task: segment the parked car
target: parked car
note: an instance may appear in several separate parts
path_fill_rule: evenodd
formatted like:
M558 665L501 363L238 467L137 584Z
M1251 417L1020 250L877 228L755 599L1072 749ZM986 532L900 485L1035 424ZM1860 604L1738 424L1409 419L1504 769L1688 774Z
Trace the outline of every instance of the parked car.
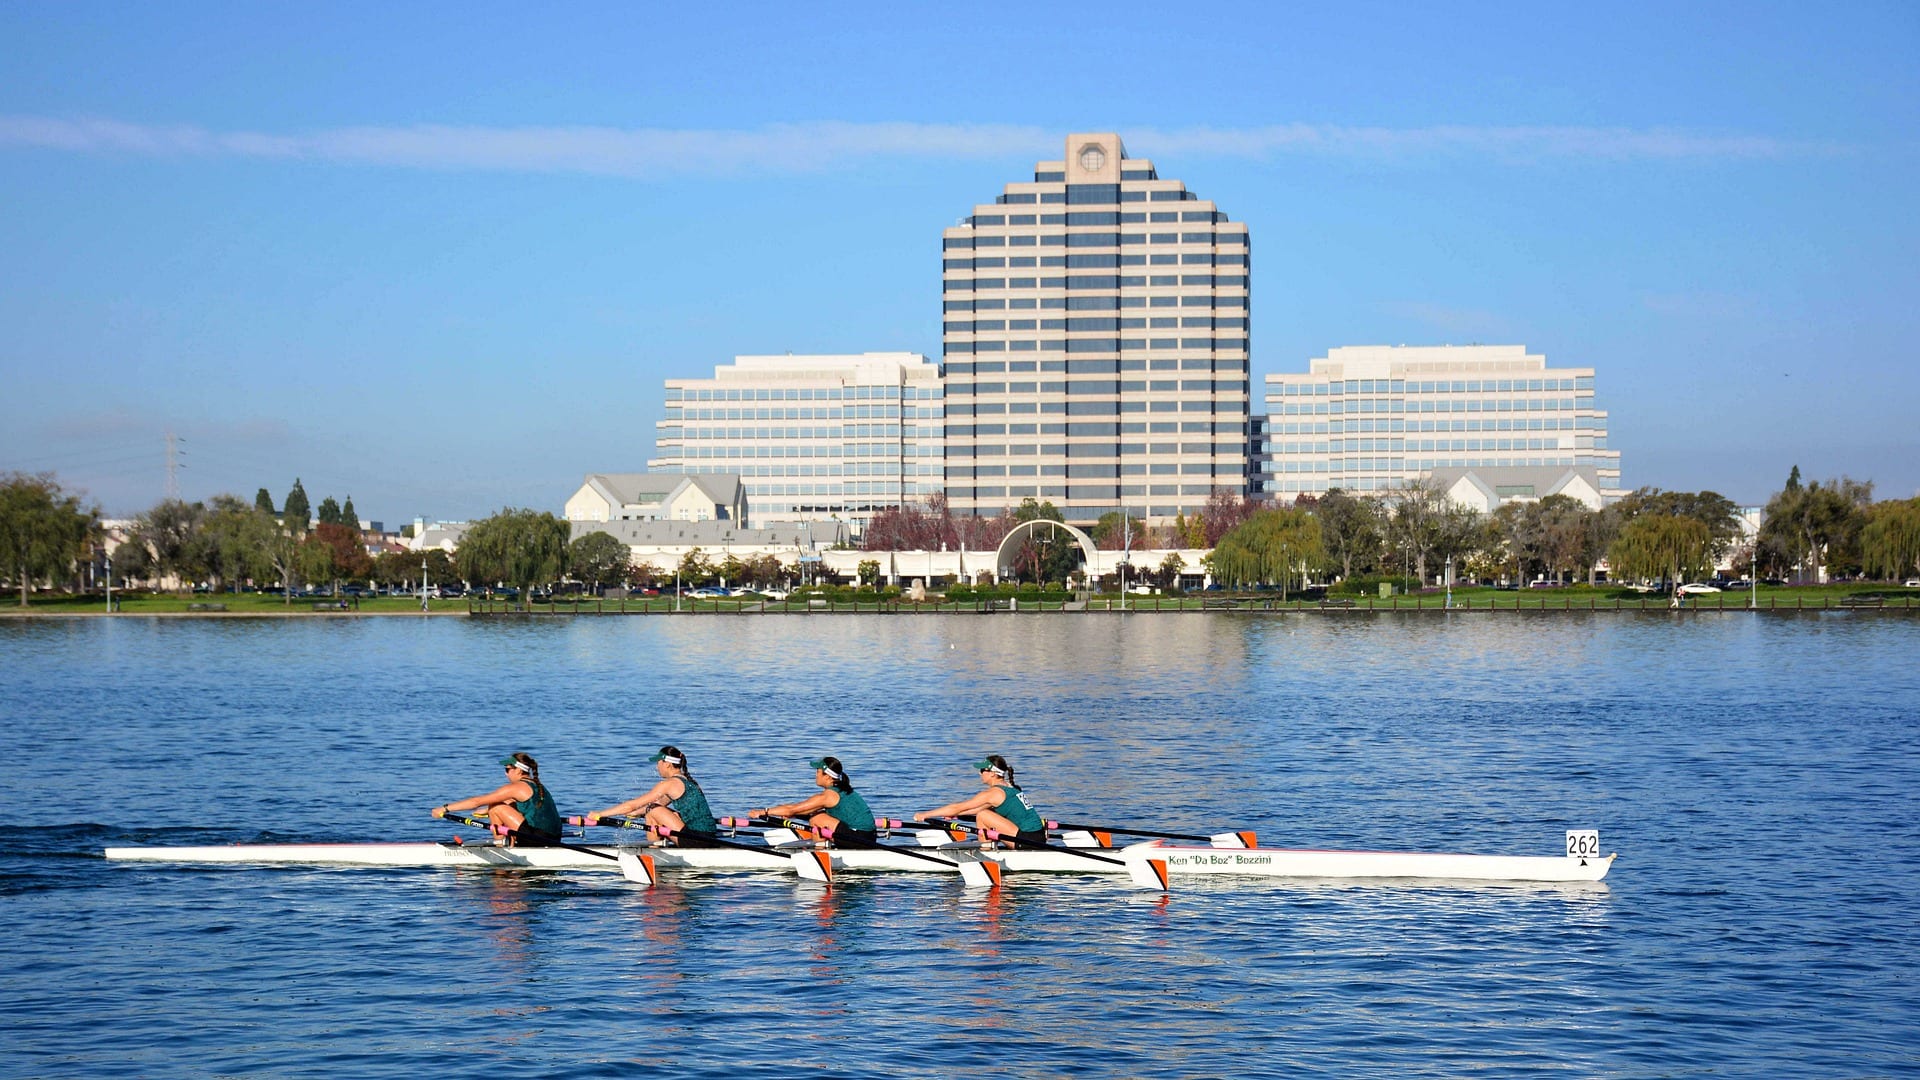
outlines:
M694 598L714 599L719 598L726 598L730 595L727 590L717 587L710 586L691 590L687 595Z
M1920 588L1920 578L1916 578L1914 579L1909 579L1904 582L1904 587L1909 588Z
M1705 583L1688 583L1680 586L1678 592L1682 595L1720 594L1721 589L1713 585Z
M784 601L790 598L790 591L776 587L771 587L760 591L759 595L769 600L778 601Z
M1145 584L1134 584L1127 587L1126 592L1133 595L1152 595L1156 594L1158 590L1153 586Z

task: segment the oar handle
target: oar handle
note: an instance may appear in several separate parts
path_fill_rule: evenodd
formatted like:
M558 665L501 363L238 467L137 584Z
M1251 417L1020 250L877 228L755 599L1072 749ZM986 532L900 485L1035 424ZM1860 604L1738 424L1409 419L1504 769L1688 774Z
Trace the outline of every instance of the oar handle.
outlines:
M831 841L836 829L831 826L818 826L807 820L781 816L729 816L718 819L720 826L731 828L762 826L773 826L797 830L805 830L813 834L818 839Z
M566 824L578 827L586 827L595 825L620 828L649 828L643 819L612 815L599 816L593 815L572 815L564 819Z

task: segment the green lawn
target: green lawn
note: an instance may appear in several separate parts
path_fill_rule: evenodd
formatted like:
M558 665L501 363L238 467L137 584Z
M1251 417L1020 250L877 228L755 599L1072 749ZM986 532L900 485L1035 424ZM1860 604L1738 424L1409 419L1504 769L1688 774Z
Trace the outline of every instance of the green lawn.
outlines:
M348 599L346 610L326 598L295 598L290 604L280 597L254 593L180 595L115 591L118 613L130 615L337 615L420 614L420 601L411 597ZM1443 610L1449 603L1444 591L1390 597L1329 595L1327 602L1302 600L1290 593L1284 602L1278 592L1213 592L1123 597L1126 611L1169 612L1217 609L1256 610L1318 610L1334 607L1362 610ZM1505 590L1477 587L1454 588L1450 604L1456 609L1663 610L1671 605L1665 594L1640 594L1618 586L1580 587ZM680 599L677 611L689 614L856 612L976 612L986 601L912 603L906 600L809 602L807 597L782 602L747 599ZM1760 587L1757 602L1762 609L1835 609L1880 598L1886 607L1920 609L1920 591L1895 584L1849 583L1840 585ZM531 604L533 614L608 613L675 613L675 597L586 599ZM39 594L22 610L15 594L0 603L0 616L28 614L105 614L105 600L100 594L79 596ZM438 614L501 614L521 610L517 602L458 599L430 600L431 611ZM1748 590L1685 597L1684 607L1692 610L1746 609L1753 597ZM1123 598L1116 594L1095 594L1084 607L1095 612L1121 610ZM1018 612L1062 610L1061 601L1021 600ZM998 608L1007 610L1007 600L999 599Z

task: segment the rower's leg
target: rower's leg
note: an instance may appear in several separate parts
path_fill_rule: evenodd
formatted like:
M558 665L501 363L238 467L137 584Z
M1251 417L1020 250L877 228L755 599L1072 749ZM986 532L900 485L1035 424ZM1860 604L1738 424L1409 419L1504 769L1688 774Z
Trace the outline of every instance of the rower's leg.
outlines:
M510 803L502 803L487 808L488 819L493 825L510 830L519 830L524 823L524 816ZM503 837L502 842L512 845L512 836Z
M645 819L648 825L666 829L671 832L677 833L684 828L684 823L681 817L673 810L665 806L653 806L646 812Z
M984 832L990 830L1003 836L1013 837L1019 834L1018 828L1007 818L992 810L982 809L975 816L975 824L981 830L984 844Z

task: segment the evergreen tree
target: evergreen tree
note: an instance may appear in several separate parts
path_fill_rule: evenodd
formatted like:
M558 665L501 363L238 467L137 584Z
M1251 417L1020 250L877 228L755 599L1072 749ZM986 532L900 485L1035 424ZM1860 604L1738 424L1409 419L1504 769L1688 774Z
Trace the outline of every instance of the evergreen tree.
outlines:
M270 493L264 486L257 491L254 503L255 508L270 515L276 514Z
M306 532L311 522L311 509L308 497L299 478L297 477L285 501L283 518L285 526L291 531L297 534Z
M350 529L358 531L362 528L354 508L350 494L340 511L340 523Z
M319 506L316 517L318 524L337 525L342 524L342 515L339 505L330 494L323 499Z

